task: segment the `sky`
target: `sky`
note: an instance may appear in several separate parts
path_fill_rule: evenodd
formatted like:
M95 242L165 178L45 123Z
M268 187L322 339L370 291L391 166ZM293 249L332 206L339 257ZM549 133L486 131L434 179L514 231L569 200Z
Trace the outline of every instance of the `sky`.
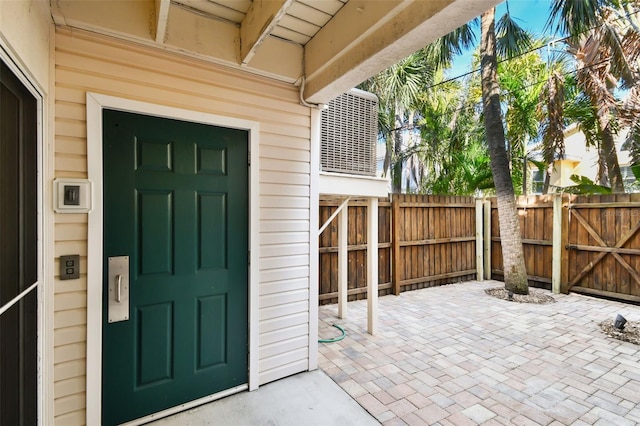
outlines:
M534 36L550 35L550 32L542 33L549 14L550 6L553 0L509 0L509 9L512 16L516 19L520 26L532 32ZM449 79L466 73L471 70L472 55L474 49L465 52L454 60L453 67L445 73ZM496 20L506 11L506 2L498 5L496 12ZM479 42L480 35L479 26L476 30L476 41Z

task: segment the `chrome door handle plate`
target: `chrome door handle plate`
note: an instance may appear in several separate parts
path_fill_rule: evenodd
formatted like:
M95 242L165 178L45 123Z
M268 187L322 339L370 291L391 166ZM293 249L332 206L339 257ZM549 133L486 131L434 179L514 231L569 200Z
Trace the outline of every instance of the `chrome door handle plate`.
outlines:
M129 320L129 256L116 256L108 258L108 322L110 323Z

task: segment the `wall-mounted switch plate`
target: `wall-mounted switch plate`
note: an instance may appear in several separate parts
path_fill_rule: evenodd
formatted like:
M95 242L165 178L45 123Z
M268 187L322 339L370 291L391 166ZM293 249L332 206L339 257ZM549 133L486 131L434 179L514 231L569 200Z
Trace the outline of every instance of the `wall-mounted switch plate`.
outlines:
M64 195L63 204L66 206L79 206L81 197L80 196L80 185L64 185Z
M65 255L60 257L60 280L78 279L80 276L80 255Z
M54 210L58 213L86 213L90 211L92 207L92 188L91 181L84 179L78 179L63 178L54 180Z

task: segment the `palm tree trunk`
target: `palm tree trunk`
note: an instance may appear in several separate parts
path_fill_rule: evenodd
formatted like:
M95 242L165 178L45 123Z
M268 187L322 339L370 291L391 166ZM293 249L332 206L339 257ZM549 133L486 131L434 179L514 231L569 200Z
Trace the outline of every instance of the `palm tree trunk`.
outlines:
M551 176L549 171L548 168L545 172L543 187L543 189L542 193L544 194L548 194L549 192L550 182L550 178Z
M606 163L609 180L613 193L624 193L625 191L623 181L616 151L614 137L608 124L601 132L602 135L601 148L604 159Z
M390 168L392 163L393 151L393 138L394 140L393 133L390 135L385 135L385 155L383 163L383 170L382 177L391 176Z
M394 137L394 149L392 163L392 171L391 175L392 179L392 193L402 193L402 178L403 164L402 141L403 137L402 132L403 122L402 118L404 114L397 101L396 103L395 108L395 119L393 135Z
M482 92L485 130L489 151L492 172L497 195L497 204L503 257L505 288L519 294L528 294L528 288L527 277L523 254L518 214L516 209L514 188L511 178L505 143L504 130L500 110L499 86L497 76L496 42L495 29L495 9L491 9L481 15L481 50Z
M598 165L596 179L599 185L604 186L610 186L609 183L607 167L607 163L604 157L604 151L601 146L602 142L600 141L598 148Z
M585 92L596 110L596 117L600 131L601 139L599 153L600 158L603 159L607 169L607 175L611 189L615 193L623 193L625 192L616 150L615 146L614 135L611 125L611 105L614 101L614 97L612 91L606 83L607 75L597 71L590 67L590 63L586 62L581 70L579 79L584 87ZM611 77L611 73L607 76Z
M391 175L392 179L392 193L402 193L402 172L403 168L402 149L402 130L394 130L394 150L392 164L392 171Z
M411 193L411 179L414 173L413 169L414 165L413 157L412 156L407 159L407 170L408 172L406 178L405 189L406 193Z

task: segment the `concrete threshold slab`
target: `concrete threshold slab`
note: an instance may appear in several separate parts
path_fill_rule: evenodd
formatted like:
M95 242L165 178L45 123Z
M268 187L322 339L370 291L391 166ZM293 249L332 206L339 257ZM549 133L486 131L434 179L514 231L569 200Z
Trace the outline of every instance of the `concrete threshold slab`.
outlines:
M347 425L360 426L379 425L380 423L365 410L321 370L302 373L264 385L252 392L244 392L227 397L148 424L155 426L200 425L232 426L257 425L282 426L314 426Z

